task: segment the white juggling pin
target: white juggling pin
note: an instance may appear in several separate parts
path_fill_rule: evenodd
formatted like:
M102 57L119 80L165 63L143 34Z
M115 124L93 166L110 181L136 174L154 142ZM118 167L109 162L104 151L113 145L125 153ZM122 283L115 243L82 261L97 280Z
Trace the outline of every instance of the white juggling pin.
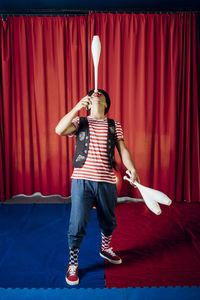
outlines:
M159 204L157 203L160 203L166 205L171 205L172 201L171 200L168 196L161 192L157 190L146 187L140 184L136 181L132 182L131 179L126 176L124 176L124 179L129 181L129 182L134 184L139 190L148 208L153 212L158 215L161 214L161 210ZM131 174L127 169L126 173L131 177Z
M143 198L145 203L149 209L153 212L158 215L161 214L161 210L159 204L154 200L150 198L149 197L147 192L146 194L146 192L142 187L141 189L141 185L136 182L137 181L132 182L131 179L126 176L123 177L123 178L131 183L134 183L138 188Z
M98 69L99 61L101 50L101 45L100 40L98 35L94 35L93 37L91 49L92 49L92 54L94 66L95 85L95 87L94 92L98 92L97 86L98 78Z

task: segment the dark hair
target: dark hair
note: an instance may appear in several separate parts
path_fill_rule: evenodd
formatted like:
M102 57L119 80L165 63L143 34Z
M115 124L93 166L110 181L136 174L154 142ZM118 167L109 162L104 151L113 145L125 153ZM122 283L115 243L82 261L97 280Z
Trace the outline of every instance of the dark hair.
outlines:
M107 107L105 109L104 114L105 116L108 112L111 104L110 98L107 92L101 89L98 89L98 91L104 95L106 99ZM89 97L90 96L94 93L94 89L90 91L88 93ZM88 110L89 112L90 114L90 109Z

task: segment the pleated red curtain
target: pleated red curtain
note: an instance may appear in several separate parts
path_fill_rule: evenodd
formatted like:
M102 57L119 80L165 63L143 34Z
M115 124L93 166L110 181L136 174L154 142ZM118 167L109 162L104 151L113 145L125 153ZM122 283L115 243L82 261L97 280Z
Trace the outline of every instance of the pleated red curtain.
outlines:
M108 116L120 121L124 130L125 141L133 157L143 184L162 191L176 201L200 201L198 121L198 35L197 16L193 13L176 13L172 14L91 14L87 17L8 17L7 21L0 21L1 76L0 80L1 94L0 120L1 124L0 141L0 177L1 201L20 193L28 195L40 191L43 195L58 194L63 196L70 195L70 178L72 171L72 158L75 144L74 139L55 135L55 128L58 122L75 104L83 96L94 87L91 48L92 35L98 34L101 40L102 48L99 66L99 88L105 89L110 95L112 104ZM119 183L118 188L119 196L140 197L139 193L126 182L122 180L124 169L117 154Z
M2 118L1 145L3 149L2 160L3 168L1 172L1 200L8 199L12 196L21 193L29 195L35 192L40 192L44 195L57 194L64 196L69 195L70 177L72 170L71 159L74 148L74 140L59 137L55 132L55 128L60 118L75 105L76 101L87 92L87 42L86 37L87 21L85 17L9 17L6 22L1 22L1 100Z
M112 115L124 124L125 140L133 156L140 175L141 181L145 185L161 190L177 201L200 201L199 145L198 136L198 88L197 75L198 55L198 27L196 14L190 13L175 13L173 14L96 14L90 15L90 30L89 41L94 33L99 35L102 42L102 52L99 73L99 85L104 87L110 93L112 101ZM123 182L121 189L122 195L133 194L133 190L128 183ZM90 65L90 75L92 72L92 65Z

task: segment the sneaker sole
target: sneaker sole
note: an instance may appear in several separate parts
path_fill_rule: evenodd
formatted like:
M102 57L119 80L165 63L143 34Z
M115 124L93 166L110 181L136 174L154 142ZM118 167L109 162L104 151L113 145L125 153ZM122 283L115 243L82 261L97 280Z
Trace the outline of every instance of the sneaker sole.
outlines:
M76 281L69 281L65 276L65 281L66 279L67 284L71 285L75 285L79 284L79 279Z
M107 260L113 264L121 264L122 262L122 260L121 259L117 261L115 260L110 259L103 255L104 254L99 253L101 257Z

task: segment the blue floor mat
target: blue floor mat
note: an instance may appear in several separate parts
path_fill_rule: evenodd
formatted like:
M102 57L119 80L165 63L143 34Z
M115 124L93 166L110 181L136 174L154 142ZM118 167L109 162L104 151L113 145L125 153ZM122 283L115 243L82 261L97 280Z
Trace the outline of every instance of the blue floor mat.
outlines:
M65 279L66 270L69 258L67 236L69 217L71 206L70 204L0 204L0 288L72 288L66 284ZM104 261L99 255L100 241L101 243L100 231L97 221L96 210L92 210L90 222L87 228L87 234L81 246L79 258L79 271L80 283L76 288L101 288L105 287L104 276Z
M85 299L90 300L108 300L112 299L119 300L170 300L200 300L200 288L196 287L167 287L169 288L162 287L158 288L154 287L150 288L144 287L146 288L134 288L118 289L114 288L110 289L103 288L105 289L72 289L70 290L65 288L63 289L13 289L6 289L0 288L0 300L33 300L53 300L57 299L62 300L70 299L81 300Z

